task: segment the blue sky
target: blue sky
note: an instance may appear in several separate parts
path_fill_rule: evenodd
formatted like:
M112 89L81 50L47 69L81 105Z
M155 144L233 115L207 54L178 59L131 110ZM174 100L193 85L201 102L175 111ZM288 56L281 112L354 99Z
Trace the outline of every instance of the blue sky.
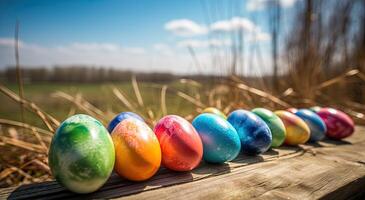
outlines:
M41 65L43 66L81 64L115 67L140 71L166 71L180 73L195 73L192 59L187 50L187 46L192 46L197 53L198 58L208 73L213 73L217 70L209 64L210 60L209 46L217 46L223 50L231 45L230 37L232 32L243 29L249 37L254 38L256 45L261 45L264 53L269 50L270 38L268 34L267 18L264 5L271 0L249 0L245 1L233 0L228 1L208 0L188 0L182 1L152 0L112 0L104 1L100 0L58 1L34 0L0 0L0 69L14 63L12 41L16 19L20 20L21 59L22 65L35 66ZM289 12L297 0L280 0L283 7Z
M169 36L168 32L164 31L163 26L166 22L172 19L189 17L192 20L202 23L204 19L202 13L200 2L195 0L185 1L158 1L144 0L132 1L110 0L106 1L98 0L85 0L73 1L69 0L61 1L51 1L43 0L37 1L31 0L17 1L11 0L2 3L0 17L0 36L12 36L14 31L14 25L17 18L21 21L21 32L23 40L45 45L53 45L75 41L82 42L119 42L127 44L140 45L150 45Z

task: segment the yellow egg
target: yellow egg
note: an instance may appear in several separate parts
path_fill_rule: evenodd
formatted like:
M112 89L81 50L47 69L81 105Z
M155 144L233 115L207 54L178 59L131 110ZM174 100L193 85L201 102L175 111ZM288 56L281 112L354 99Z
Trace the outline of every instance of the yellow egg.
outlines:
M227 116L222 112L218 109L213 107L209 107L205 108L202 112L203 113L210 113L215 114L225 119L227 119Z

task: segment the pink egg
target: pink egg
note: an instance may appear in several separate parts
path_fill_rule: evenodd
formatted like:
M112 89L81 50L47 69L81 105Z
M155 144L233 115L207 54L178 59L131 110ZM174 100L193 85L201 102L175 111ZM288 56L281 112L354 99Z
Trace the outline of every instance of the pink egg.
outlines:
M321 108L317 113L322 119L325 123L327 127L327 129L326 136L333 139L340 139L345 138L353 134L354 130L354 123L352 119L346 114L341 111L331 108Z

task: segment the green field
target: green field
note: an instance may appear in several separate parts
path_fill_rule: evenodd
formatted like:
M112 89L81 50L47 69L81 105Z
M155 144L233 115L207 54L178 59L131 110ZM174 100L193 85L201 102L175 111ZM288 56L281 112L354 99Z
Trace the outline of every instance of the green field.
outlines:
M161 103L161 89L164 84L150 83L138 83L144 106L139 105L133 88L131 82L121 82L123 83L83 84L48 83L42 84L24 84L24 93L25 99L33 102L45 111L56 118L57 120L62 121L70 115L77 113L86 113L72 102L66 100L53 94L60 91L64 92L74 97L78 95L103 112L106 119L112 118L115 113L129 110L115 95L112 91L113 86L118 88L135 108L134 111L148 118L147 110L151 110L155 119L162 116ZM175 94L178 90L190 94L194 94L198 89L192 87L178 82L173 82L168 84L166 96L166 105L168 114L178 114L183 116L194 113L196 107L192 104L184 99ZM20 105L3 94L0 94L0 118L21 121L21 116ZM42 126L42 121L34 114L26 110L25 113L25 122L33 125ZM18 94L18 88L16 84L8 84L6 87Z

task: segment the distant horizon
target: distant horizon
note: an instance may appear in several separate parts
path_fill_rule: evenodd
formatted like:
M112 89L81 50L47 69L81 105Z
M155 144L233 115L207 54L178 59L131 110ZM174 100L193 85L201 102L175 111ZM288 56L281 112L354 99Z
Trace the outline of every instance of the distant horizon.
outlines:
M21 70L36 70L40 69L51 70L51 71L57 68L62 68L67 70L78 69L87 68L99 70L99 69L110 70L114 70L120 72L124 72L134 74L168 74L176 76L223 76L228 77L232 75L233 74L226 73L220 74L214 73L208 74L210 73L204 73L200 74L196 73L182 73L171 71L165 71L167 70L161 71L147 71L145 70L141 71L130 69L119 67L108 66L88 65L78 65L74 64L76 65L64 65L42 66L30 66L20 65ZM0 68L0 73L4 73L8 70L16 70L16 66L14 65L11 65L7 66L3 67L5 68ZM271 78L272 74L264 74L258 75L252 74L254 75L244 75L247 77L253 77L253 78L257 77L261 77L266 76ZM244 76L239 74L236 76ZM282 76L286 73L281 73Z

